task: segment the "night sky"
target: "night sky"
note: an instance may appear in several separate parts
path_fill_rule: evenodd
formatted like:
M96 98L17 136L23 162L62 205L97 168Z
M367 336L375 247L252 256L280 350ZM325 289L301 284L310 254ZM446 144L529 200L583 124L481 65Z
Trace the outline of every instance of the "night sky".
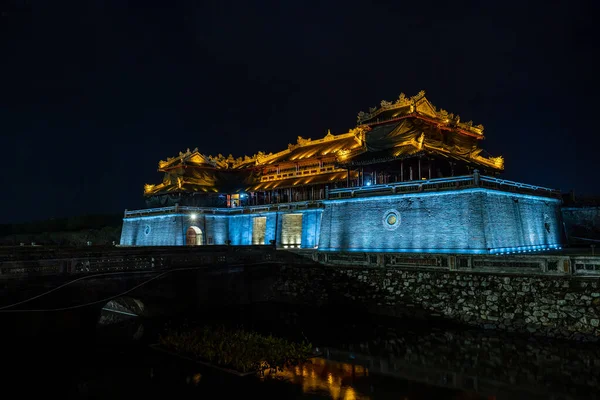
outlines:
M156 171L158 161L196 147L204 154L245 155L282 150L299 137L321 138L328 132L340 134L355 126L357 113L386 100L395 100L402 91L410 97L423 88L432 104L485 126L484 150L506 158L504 178L579 193L599 194L598 66L592 2L570 1L559 2L493 1L456 2L350 1L341 2L283 1L238 2L87 0L64 1L0 0L0 132L2 139L3 174L0 224L94 213L115 213L143 207L143 183L160 183L163 175Z

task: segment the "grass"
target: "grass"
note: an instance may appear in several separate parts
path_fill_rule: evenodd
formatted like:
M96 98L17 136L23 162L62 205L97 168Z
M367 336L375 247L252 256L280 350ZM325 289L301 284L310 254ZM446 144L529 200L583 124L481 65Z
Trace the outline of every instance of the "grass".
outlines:
M275 370L282 371L284 367L297 365L307 361L313 354L312 346L309 342L295 343L281 338L270 336L265 336L258 333L242 329L230 330L222 326L209 326L190 328L184 325L180 328L169 328L159 337L159 345L166 350L200 361L205 361L220 367L234 370L242 373L253 372L263 373L268 370Z

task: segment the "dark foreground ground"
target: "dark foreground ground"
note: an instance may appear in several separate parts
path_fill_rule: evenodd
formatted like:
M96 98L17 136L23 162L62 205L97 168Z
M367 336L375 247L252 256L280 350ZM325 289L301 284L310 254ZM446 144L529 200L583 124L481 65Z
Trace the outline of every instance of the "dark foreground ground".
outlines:
M92 329L74 329L58 334L27 339L4 334L1 350L3 367L2 384L5 390L14 389L14 394L20 398L34 396L91 399L176 398L347 399L594 399L600 379L600 362L597 345L535 340L526 337L501 335L450 326L431 326L431 322L377 318L348 310L293 307L273 304L256 304L252 306L199 311L195 314L149 320L136 317L108 315ZM184 320L192 324L215 323L248 328L297 340L307 339L322 352L321 356L302 366L287 369L273 376L241 378L217 372L196 364L173 359L150 349L167 322L176 324Z

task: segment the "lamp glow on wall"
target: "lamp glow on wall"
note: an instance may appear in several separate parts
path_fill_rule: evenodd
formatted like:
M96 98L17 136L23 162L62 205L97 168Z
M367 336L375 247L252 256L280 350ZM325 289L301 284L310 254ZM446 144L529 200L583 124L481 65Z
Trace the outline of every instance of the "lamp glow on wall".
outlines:
M284 214L282 217L282 227L281 242L284 248L301 248L302 226L302 213L296 214Z

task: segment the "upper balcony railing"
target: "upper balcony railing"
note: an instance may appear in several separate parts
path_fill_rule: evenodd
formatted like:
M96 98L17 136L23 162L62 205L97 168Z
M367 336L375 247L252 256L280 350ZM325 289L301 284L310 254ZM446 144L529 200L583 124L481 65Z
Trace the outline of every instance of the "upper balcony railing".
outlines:
M309 209L322 208L322 201L308 201L281 203L275 204L257 205L227 208L219 207L204 207L174 206L135 210L125 210L124 217L126 218L146 216L182 213L183 214L226 214L230 215L243 214L251 214L263 212L282 211L289 211Z
M476 173L472 175L416 181L401 182L331 189L323 191L322 198L316 198L309 200L290 202L282 202L259 205L250 205L227 208L221 207L202 207L176 206L125 211L125 218L177 213L191 214L195 213L206 214L250 214L260 212L283 211L290 211L323 207L323 200L337 200L360 197L382 196L396 194L428 192L435 192L471 188L482 188L512 193L538 196L557 199L561 199L561 194L558 190L480 175ZM279 197L273 201L281 201Z
M366 197L405 193L431 192L449 190L478 187L515 193L541 196L561 199L561 193L557 190L526 184L476 174L463 176L446 178L440 178L418 181L398 182L374 185L355 187L333 189L328 191L328 200L343 199L357 197Z

